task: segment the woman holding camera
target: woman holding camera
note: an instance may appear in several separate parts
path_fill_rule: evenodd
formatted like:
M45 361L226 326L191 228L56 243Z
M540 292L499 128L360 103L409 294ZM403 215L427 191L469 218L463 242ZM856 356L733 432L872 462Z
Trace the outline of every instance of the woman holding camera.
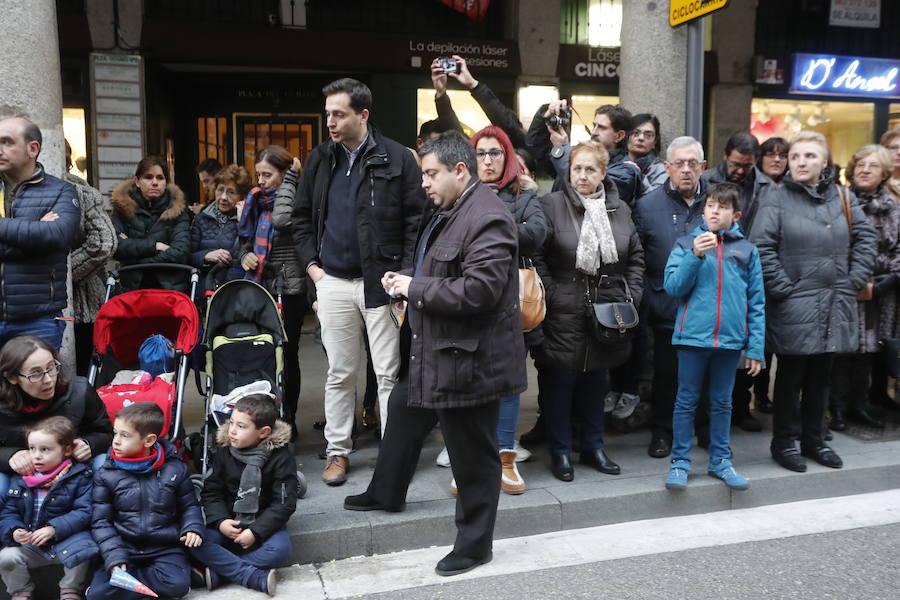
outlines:
M545 196L541 201L547 223L547 236L535 262L546 289L547 315L543 324L544 343L535 350L542 395L543 416L551 454L553 476L563 481L573 481L574 473L571 462L573 413L581 437L580 462L608 474L618 474L621 468L607 456L603 448L604 397L607 385L607 369L625 361L631 349L630 341L612 347L602 345L592 332L590 303L629 302L640 305L644 267L643 250L627 204L620 200L615 184L606 177L609 155L600 143L584 142L572 148L569 165L569 177L562 190Z

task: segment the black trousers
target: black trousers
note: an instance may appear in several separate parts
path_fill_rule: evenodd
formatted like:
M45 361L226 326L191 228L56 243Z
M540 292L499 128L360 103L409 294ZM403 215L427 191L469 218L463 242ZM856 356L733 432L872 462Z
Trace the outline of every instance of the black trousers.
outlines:
M292 427L296 427L296 416L301 385L301 373L299 359L299 348L301 331L305 315L308 309L308 304L305 295L282 295L282 301L284 322L287 338L284 348L284 399L285 419Z
M398 508L405 502L408 488L416 469L424 439L439 420L457 486L456 517L457 535L453 551L462 556L479 559L491 552L500 488L501 467L497 450L498 401L474 407L434 410L408 407L408 375L402 373L389 398L388 423L381 444L373 476L368 488L369 495L380 504L387 507Z
M824 417L828 400L831 372L835 354L827 353L812 355L778 355L778 368L774 387L773 430L772 447L778 450L792 447L795 439L800 438L802 448L813 449L824 445ZM799 419L797 409L799 405Z
M867 408L869 397L873 364L878 355L873 353L855 353L853 354L839 354L835 355L832 371L828 407L831 411L853 409L859 410Z
M760 398L768 396L769 382L769 370L772 358L771 354L765 353L766 367L755 377L751 377L748 370L743 367L743 363L736 371L735 383L732 396L732 422L736 422L750 415L751 389L756 400L756 406L758 410Z

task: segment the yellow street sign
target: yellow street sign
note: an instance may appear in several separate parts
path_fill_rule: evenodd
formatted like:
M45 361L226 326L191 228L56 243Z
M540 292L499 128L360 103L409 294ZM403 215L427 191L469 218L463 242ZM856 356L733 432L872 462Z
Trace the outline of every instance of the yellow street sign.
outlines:
M724 8L727 4L729 0L670 0L669 21L670 26L674 27L701 17L719 9Z

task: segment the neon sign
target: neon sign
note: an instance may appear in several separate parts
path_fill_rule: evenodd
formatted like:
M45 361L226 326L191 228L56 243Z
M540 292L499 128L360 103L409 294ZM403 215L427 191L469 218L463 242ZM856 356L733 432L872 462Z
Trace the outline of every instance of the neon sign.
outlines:
M794 54L791 91L797 93L892 98L900 98L900 61L895 60L827 55Z

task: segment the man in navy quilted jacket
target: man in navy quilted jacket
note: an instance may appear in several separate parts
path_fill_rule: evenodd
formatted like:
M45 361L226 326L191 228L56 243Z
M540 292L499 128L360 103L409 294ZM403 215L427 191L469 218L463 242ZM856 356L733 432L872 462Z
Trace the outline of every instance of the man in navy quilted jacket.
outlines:
M67 256L77 236L81 211L75 186L48 174L37 160L42 144L41 130L28 119L15 117L0 120L0 346L13 337L29 334L44 338L59 349L66 323L61 320L63 308L67 305Z

